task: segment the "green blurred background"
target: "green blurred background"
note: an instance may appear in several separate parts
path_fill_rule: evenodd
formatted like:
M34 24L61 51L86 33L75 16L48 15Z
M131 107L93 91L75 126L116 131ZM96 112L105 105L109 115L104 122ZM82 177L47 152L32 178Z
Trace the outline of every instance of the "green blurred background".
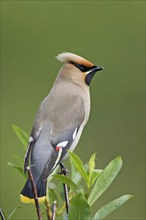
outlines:
M23 177L18 173L7 165L8 161L15 162L14 153L24 157L24 152L20 144L12 130L11 125L15 124L30 133L35 113L40 102L49 91L56 76L58 70L62 64L55 59L56 54L65 51L74 52L90 60L94 63L105 67L104 71L97 74L94 78L91 84L91 89L92 105L90 119L85 129L81 139L75 151L85 162L93 152L97 152L97 168L104 168L110 160L119 155L123 157L124 165L120 174L109 189L94 206L96 210L102 205L121 195L129 193L136 196L125 205L114 213L107 219L133 219L138 220L145 219L145 176L144 163L145 159L144 138L144 91L145 49L144 45L145 37L145 14L144 1L1 1L1 94L1 163L1 206L7 214L18 205L24 207L16 212L13 219L36 219L35 208L31 205L21 204L19 200L19 194L24 183Z

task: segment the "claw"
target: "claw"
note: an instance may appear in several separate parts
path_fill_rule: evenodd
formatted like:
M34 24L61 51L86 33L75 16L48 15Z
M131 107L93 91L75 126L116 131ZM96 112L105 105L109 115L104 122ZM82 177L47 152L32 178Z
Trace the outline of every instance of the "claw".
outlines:
M67 176L69 172L68 169L66 169L64 165L61 163L60 164L61 172L58 173L61 174L62 174L66 176L66 174Z

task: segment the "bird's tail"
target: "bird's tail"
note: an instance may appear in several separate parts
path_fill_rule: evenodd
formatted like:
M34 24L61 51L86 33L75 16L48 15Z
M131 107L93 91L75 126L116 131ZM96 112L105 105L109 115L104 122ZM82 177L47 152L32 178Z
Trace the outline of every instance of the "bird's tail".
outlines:
M34 193L32 187L32 185L29 178L28 178L24 187L22 191L21 190L20 198L21 202L26 203L35 203L34 197ZM47 181L38 181L38 184L37 182L36 186L38 197L38 202L41 203L45 201L46 199L46 189Z

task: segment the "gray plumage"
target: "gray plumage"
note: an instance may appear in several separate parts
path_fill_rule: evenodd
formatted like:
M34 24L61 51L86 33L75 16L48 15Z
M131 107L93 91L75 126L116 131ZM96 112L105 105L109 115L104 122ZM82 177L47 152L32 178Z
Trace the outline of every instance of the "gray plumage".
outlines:
M97 67L96 67L90 62L79 56L69 53L64 53L59 55L58 59L62 61L67 63L63 65L59 72L52 88L49 94L42 102L36 114L30 140L25 158L24 169L26 172L26 168L29 164L31 166L31 170L35 181L39 197L45 196L45 190L40 186L46 187L45 183L46 183L47 178L50 174L55 169L57 165L67 157L67 149L73 151L77 144L79 140L84 127L87 122L89 117L90 107L90 100L89 87L86 82L86 78L88 74L97 71ZM21 193L25 197L33 198L32 188L29 179L26 184ZM75 64L78 64L88 69L89 73L80 70Z

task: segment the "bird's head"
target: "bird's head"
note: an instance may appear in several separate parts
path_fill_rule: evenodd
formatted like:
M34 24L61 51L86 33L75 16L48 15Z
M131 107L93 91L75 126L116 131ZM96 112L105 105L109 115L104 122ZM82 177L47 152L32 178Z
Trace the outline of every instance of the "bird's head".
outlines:
M100 66L95 66L94 64L87 60L82 57L72 53L66 52L59 54L56 58L60 61L65 63L61 69L59 73L60 76L66 78L64 79L70 80L75 83L80 84L82 83L87 85L89 86L92 79L96 72L101 70L104 68Z

